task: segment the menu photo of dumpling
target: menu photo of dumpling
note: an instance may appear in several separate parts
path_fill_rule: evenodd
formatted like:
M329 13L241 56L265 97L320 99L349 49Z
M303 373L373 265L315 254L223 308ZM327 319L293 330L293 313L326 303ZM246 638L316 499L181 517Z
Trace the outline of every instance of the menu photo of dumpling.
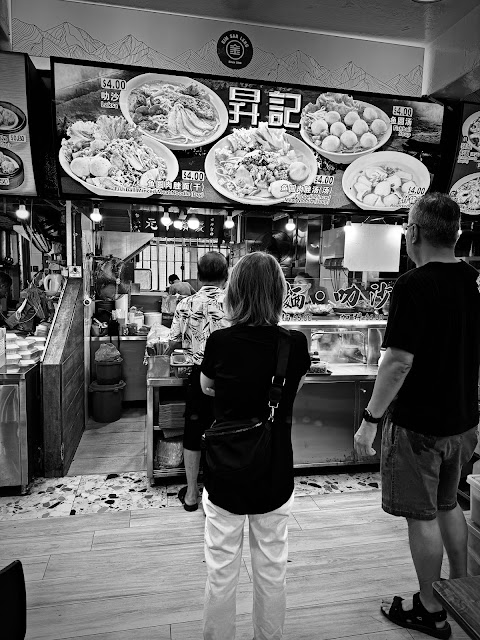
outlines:
M3 134L16 133L25 127L26 123L26 117L22 110L10 103L0 100L0 133Z

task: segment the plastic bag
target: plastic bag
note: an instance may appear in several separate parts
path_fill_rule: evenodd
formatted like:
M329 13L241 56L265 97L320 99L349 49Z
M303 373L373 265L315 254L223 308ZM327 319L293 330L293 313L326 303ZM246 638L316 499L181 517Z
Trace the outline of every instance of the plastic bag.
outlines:
M165 440L159 439L157 442L154 463L154 467L158 469L163 468L177 468L182 464L183 458L183 438L179 436Z
M95 362L113 362L121 360L121 355L117 348L111 343L103 343L95 353Z
M179 295L168 295L162 299L162 313L173 314L179 301Z
M147 338L145 355L162 355L168 345L170 332L169 328L159 323L154 323L150 329Z

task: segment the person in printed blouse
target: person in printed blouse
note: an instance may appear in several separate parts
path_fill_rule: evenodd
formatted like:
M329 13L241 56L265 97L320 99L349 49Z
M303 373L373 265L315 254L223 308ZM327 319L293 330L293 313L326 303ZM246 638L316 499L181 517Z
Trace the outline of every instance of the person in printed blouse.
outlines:
M198 509L199 492L197 482L201 456L201 438L204 432L213 423L213 399L203 394L200 384L200 370L208 337L216 330L228 326L223 309L224 288L228 277L228 264L225 256L217 252L208 252L198 260L198 278L202 286L198 292L180 301L176 308L170 332L169 353L180 347L192 358L194 365L188 380L185 414L185 426L183 442L184 448L184 459L187 481L187 486L180 490L178 496L186 511L194 511Z

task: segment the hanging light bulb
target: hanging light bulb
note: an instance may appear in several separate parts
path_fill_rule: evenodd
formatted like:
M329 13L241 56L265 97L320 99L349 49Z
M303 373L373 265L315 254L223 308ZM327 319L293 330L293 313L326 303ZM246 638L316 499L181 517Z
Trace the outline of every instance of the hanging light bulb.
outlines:
M185 213L181 212L179 216L173 223L174 228L175 228L179 230L183 229L184 222L186 218L186 217Z
M294 231L296 227L295 223L292 217L289 217L288 221L285 226L285 229L288 231Z
M189 229L194 231L198 229L200 226L200 221L195 215L191 215L187 222L187 225Z
M19 206L16 212L16 215L18 219L22 220L26 220L29 218L30 214L28 210L26 208L24 204L19 204Z
M98 223L102 221L102 216L97 206L96 205L93 209L92 213L90 214L90 218L93 222Z
M233 228L235 224L232 218L232 214L228 214L226 219L224 223L224 228L227 229L231 229Z
M462 235L463 231L461 228L458 230L458 236L460 237Z
M163 214L160 221L161 221L161 224L168 228L172 223L168 210L164 210L162 207L163 213Z

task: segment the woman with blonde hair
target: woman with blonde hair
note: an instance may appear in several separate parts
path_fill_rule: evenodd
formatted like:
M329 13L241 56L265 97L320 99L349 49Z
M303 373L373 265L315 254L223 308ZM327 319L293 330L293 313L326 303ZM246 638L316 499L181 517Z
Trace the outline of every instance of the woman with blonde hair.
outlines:
M250 547L253 572L253 623L255 640L278 640L282 638L286 607L285 581L288 550L287 543L287 523L293 502L293 456L291 438L293 401L310 365L306 336L299 331L289 331L286 338L288 343L285 379L280 401L271 428L268 473L252 488L252 483L220 482L211 469L206 471L203 505L206 517L205 538L205 553L207 569L204 616L204 640L235 640L236 592L242 557L244 522L248 514ZM216 423L231 424L235 421L266 422L269 416L269 398L273 379L276 375L280 336L286 333L278 327L286 291L286 283L282 270L273 256L258 252L244 256L233 268L224 303L226 315L232 326L214 332L207 341L201 372L201 385L205 394L214 396L214 412Z

